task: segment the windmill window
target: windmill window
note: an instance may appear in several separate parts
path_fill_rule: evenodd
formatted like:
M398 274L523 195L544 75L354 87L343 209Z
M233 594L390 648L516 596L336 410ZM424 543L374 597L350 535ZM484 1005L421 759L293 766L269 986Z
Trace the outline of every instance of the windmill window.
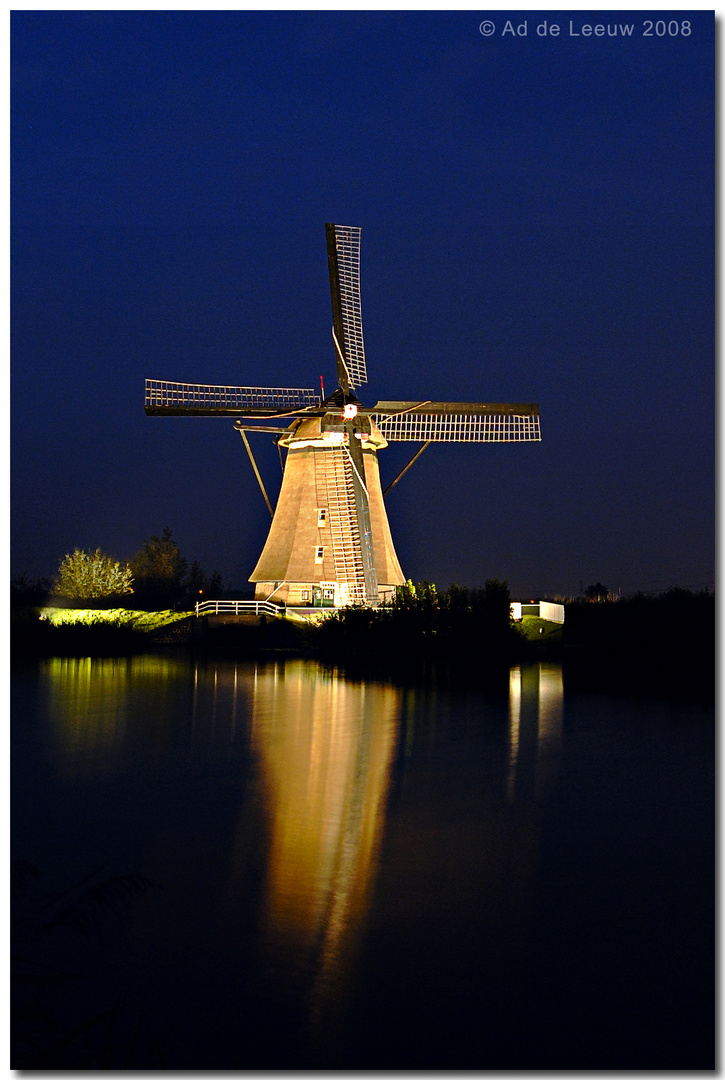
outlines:
M327 516L327 508L318 509L318 522L317 520L318 527L322 527L326 524Z
M316 564L321 564L323 561L324 551L324 547L320 546L316 548L315 561Z
M310 597L310 589L301 589L300 596L301 600L305 601L309 601Z

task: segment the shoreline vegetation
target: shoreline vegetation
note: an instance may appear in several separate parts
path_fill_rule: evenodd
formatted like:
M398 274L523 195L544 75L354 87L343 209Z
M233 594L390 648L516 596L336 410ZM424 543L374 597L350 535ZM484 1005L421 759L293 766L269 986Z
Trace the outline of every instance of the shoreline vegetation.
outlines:
M512 623L507 583L490 579L482 589L454 586L442 592L428 582L401 587L393 604L380 609L344 608L313 624L293 616L231 619L197 618L193 611L144 611L116 606L119 598L93 601L88 607L40 606L16 597L11 609L12 661L51 655L100 656L127 655L171 646L248 655L284 653L310 656L342 669L354 677L406 679L422 677L472 683L515 663L541 659L561 660L570 688L585 690L642 690L711 698L715 689L715 595L676 588L661 594L602 601L578 599L565 602L563 626L531 616Z

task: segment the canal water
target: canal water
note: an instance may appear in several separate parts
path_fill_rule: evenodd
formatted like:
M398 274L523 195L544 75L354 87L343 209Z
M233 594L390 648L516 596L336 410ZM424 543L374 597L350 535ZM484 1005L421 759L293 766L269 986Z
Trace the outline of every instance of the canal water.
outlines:
M497 683L473 686L355 681L314 661L239 662L168 653L116 659L49 658L18 668L13 677L12 780L14 893L13 1067L217 1069L714 1069L714 725L712 705L566 691L560 664L513 666Z

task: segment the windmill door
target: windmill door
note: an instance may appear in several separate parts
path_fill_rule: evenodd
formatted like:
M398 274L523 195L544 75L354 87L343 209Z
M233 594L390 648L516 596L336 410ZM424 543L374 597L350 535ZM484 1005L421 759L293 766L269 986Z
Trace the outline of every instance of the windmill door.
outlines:
M312 591L312 595L313 607L334 607L334 587L313 586Z

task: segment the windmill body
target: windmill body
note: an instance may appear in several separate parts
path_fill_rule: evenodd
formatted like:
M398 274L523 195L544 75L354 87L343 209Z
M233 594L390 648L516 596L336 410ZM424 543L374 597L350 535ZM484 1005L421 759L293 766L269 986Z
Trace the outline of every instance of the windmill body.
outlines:
M267 541L250 580L256 583L255 597L262 599L272 596L292 605L340 605L365 602L367 594L358 513L355 498L355 476L353 459L348 450L343 423L334 424L334 417L305 419L294 432L282 437L279 443L287 449L283 481ZM394 548L382 496L377 451L388 445L376 426L370 423L371 433L362 445L363 477L368 499L368 511L375 581L379 600L389 598L396 586L405 582Z
M528 404L451 403L426 401L380 401L373 407L364 406L353 391L367 380L360 308L359 267L360 229L327 224L326 228L338 383L335 393L323 400L311 390L186 384L147 380L145 406L148 415L222 416L234 417L273 518L268 538L249 580L255 583L255 597L295 606L376 605L389 599L404 579L394 548L383 498L377 455L391 441L421 442L423 448L435 441L496 442L540 441L539 406ZM273 512L246 436L247 431L271 433L286 454L282 486Z

